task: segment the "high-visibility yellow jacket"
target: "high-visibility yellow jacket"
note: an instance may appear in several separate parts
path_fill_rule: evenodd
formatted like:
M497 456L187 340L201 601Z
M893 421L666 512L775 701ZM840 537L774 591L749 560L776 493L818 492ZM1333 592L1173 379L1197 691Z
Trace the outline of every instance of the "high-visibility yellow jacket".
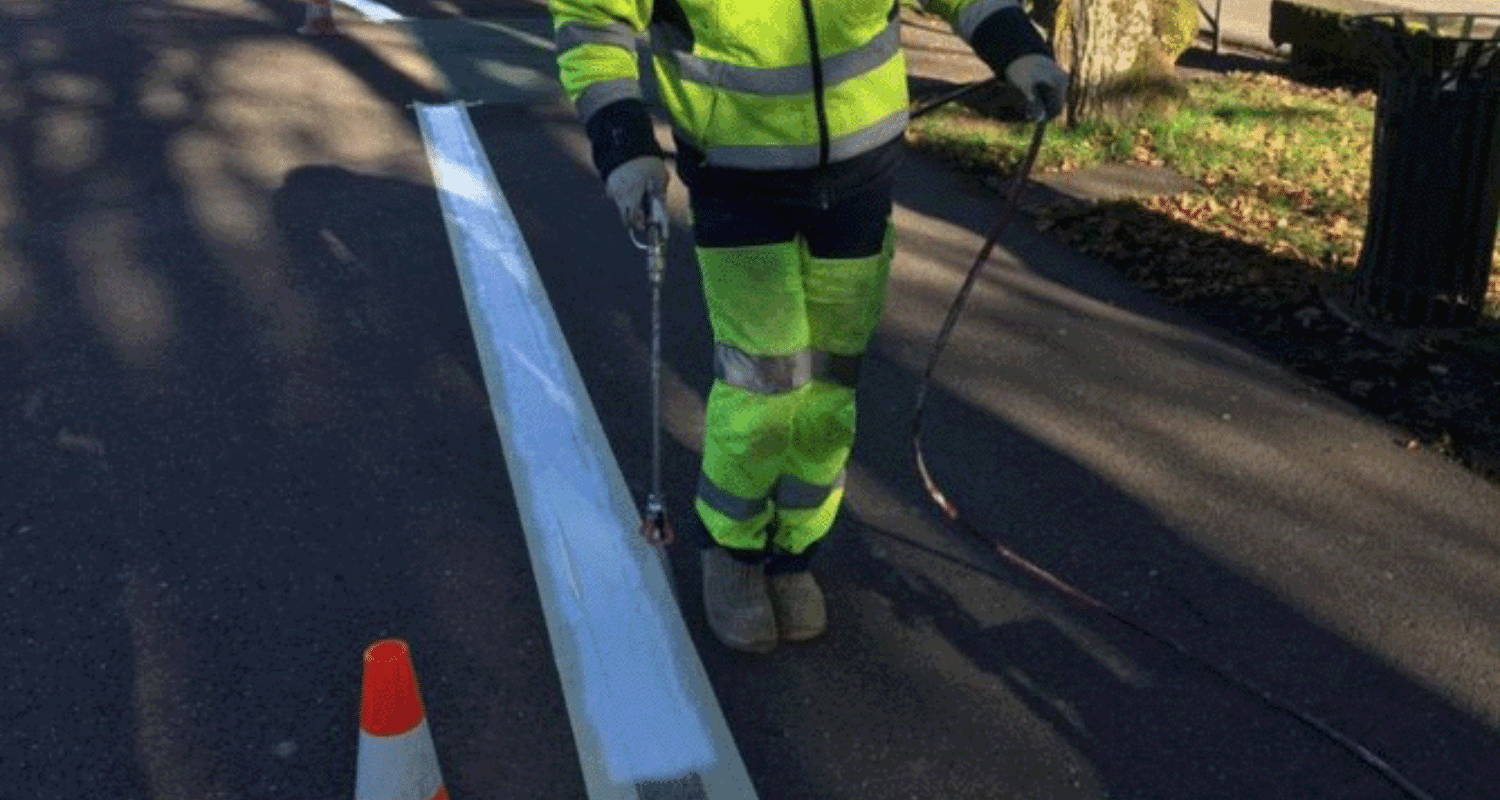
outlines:
M634 156L659 152L641 98L635 46L649 40L660 93L678 137L696 151L707 166L750 170L794 170L820 167L857 158L901 137L907 122L906 68L900 46L898 7L894 0L548 0L554 21L562 86L588 127L601 175ZM1050 52L1015 0L926 0L926 6L950 20L954 27L998 73L1018 55Z

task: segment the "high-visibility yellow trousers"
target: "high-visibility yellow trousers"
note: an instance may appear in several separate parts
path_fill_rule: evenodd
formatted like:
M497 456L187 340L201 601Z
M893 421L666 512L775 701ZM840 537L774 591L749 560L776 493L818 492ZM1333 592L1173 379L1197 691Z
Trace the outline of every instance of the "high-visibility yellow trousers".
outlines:
M854 440L856 424L855 386L859 364L883 309L893 249L888 192L843 213L882 216L845 221L836 207L821 220L823 228L803 231L795 209L769 224L759 212L749 213L746 238L776 238L789 233L791 239L722 247L700 235L697 255L714 338L715 381L708 397L702 467L695 507L712 539L721 546L747 554L771 551L800 556L826 535L833 525L844 491L844 471ZM695 204L695 228L706 222ZM734 223L733 215L714 224ZM840 237L842 227L855 232ZM722 205L706 213L723 213Z

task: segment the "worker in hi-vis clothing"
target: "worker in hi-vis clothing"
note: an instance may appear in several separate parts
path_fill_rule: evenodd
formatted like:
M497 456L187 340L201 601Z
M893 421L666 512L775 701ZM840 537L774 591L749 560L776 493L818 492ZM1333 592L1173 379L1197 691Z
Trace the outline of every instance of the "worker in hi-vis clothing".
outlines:
M677 172L688 188L693 236L713 335L715 379L707 402L705 442L694 508L715 545L702 550L703 587L707 619L716 637L732 648L758 652L819 635L827 625L823 593L808 570L811 553L833 525L843 495L844 471L855 435L855 386L861 359L882 311L893 250L891 183L902 151L909 102L897 0L551 0L561 82L587 129L595 164L628 227L643 228L652 200L664 194L669 175L641 93L635 49L649 39L660 97L673 123ZM945 17L990 67L1055 116L1068 79L1016 0L924 0L927 8Z

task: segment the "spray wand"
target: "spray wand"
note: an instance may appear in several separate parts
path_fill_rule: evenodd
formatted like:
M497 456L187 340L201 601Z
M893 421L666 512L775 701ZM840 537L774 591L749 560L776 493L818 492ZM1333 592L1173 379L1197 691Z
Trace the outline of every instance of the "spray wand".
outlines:
M641 241L632 228L631 237L636 246L646 252L647 271L651 295L650 338L651 431L650 488L642 513L641 534L651 545L671 545L675 540L675 532L667 513L662 485L661 430L661 343L662 337L661 302L668 224L668 219L661 198L652 196L646 221L645 241Z

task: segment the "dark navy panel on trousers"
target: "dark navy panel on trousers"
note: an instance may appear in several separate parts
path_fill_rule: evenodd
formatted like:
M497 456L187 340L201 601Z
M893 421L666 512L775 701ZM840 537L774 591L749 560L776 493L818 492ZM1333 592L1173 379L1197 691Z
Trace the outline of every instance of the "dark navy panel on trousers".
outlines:
M773 244L791 241L800 235L807 243L809 251L814 257L829 259L871 257L883 249L892 204L890 180L878 180L861 192L853 194L826 208L804 202L770 198L732 189L701 187L690 193L695 243L698 247L723 248Z

